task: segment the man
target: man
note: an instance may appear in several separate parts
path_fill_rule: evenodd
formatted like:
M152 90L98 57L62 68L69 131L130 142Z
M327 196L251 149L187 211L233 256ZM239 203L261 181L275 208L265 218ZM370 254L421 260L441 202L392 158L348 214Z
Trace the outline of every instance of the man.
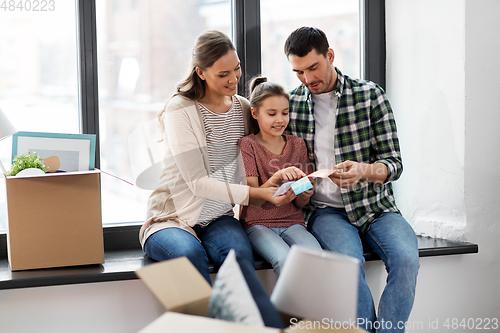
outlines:
M302 137L307 143L310 160L315 162L317 169L338 169L328 178L319 180L316 185L316 191L311 200L314 210L308 221L308 228L325 249L355 257L360 260L359 294L358 299L358 324L371 332L403 332L413 305L419 262L417 240L413 229L401 215L395 203L391 182L398 179L402 172L402 165L396 128L390 105L383 90L374 83L360 80L355 80L341 73L333 64L335 53L329 46L326 36L321 30L309 27L302 27L291 33L285 44L285 53L294 71L302 84L290 93L290 121L287 133ZM367 246L383 260L388 274L387 282L376 313L371 293L365 281L363 246Z

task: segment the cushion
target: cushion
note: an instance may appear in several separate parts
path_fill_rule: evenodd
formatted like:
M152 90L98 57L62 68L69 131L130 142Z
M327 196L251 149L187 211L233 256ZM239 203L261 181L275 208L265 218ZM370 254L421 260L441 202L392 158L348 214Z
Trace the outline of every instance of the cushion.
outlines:
M235 322L239 322L247 325L258 326L265 326L259 310L253 298L236 258L235 250L231 250L218 271L213 287L209 303L208 317L215 318Z

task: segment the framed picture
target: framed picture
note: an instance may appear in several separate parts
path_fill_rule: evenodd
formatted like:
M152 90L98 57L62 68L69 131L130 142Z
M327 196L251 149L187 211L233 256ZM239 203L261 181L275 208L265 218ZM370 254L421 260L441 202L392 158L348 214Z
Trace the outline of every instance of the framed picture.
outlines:
M96 136L92 134L66 134L52 133L30 132L17 132L13 137L12 159L17 155L22 155L31 152L36 152L40 158L44 159L44 164L49 168L49 172L64 172L93 170L95 165L95 154Z

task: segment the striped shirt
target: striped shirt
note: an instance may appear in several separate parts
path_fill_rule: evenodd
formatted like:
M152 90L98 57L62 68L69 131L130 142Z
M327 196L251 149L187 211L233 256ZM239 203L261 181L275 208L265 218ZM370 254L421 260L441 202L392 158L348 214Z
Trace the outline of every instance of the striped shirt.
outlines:
M364 181L359 182L353 189L341 189L342 200L349 219L352 224L366 230L373 221L385 212L400 212L396 206L391 182L399 178L403 169L396 126L391 107L383 89L371 81L356 80L342 74L336 67L338 78L335 93L338 97L334 136L334 148L336 164L348 160L371 164L377 162L385 164L389 175L383 184L377 184ZM311 97L311 93L303 84L290 92L290 121L285 133L302 137L307 143L309 158L315 164L314 147L315 123L314 118L314 104ZM310 207L304 211L306 222L312 213Z
M230 109L224 113L217 113L213 112L200 103L200 109L203 119L206 136L210 177L220 181L232 183L238 183L238 142L244 135L244 122L242 108L237 98L233 97L233 103ZM214 220L224 215L234 216L233 205L229 203L213 199L207 198L197 223L203 227L207 225Z

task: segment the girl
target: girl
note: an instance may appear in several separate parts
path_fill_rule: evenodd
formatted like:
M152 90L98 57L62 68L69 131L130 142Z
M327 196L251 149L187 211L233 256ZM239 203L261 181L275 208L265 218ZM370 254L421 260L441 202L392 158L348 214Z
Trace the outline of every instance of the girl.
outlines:
M283 180L296 180L311 172L306 146L304 141L300 138L282 134L288 124L289 97L287 93L281 86L269 82L263 77L257 77L251 83L251 116L254 121L254 133L241 139L239 144L243 158L248 184L256 188L264 188L272 186L279 186ZM314 187L301 193L291 202L285 205L278 206L270 202L263 202L261 207L243 207L240 219L255 250L272 265L275 273L279 275L291 245L295 244L320 249L321 247L313 235L306 230L304 224L304 219L301 208L306 205L314 191ZM313 184L314 180L310 179Z
M237 175L238 140L248 133L249 125L245 120L249 110L248 100L236 95L236 89L241 73L240 62L232 43L226 35L217 31L208 31L199 36L192 51L191 65L188 77L178 85L177 92L158 116L159 122L164 131L165 155L162 174L159 184L148 200L148 217L140 232L140 241L148 256L157 261L186 256L210 284L209 267L209 258L219 267L231 249L235 250L237 259L247 283L260 311L266 326L283 327L282 319L270 302L269 298L255 271L251 245L240 223L233 217L233 204L245 205L257 201L270 201L277 205L288 203L294 198L289 194L273 198L276 188L254 188L238 184Z

